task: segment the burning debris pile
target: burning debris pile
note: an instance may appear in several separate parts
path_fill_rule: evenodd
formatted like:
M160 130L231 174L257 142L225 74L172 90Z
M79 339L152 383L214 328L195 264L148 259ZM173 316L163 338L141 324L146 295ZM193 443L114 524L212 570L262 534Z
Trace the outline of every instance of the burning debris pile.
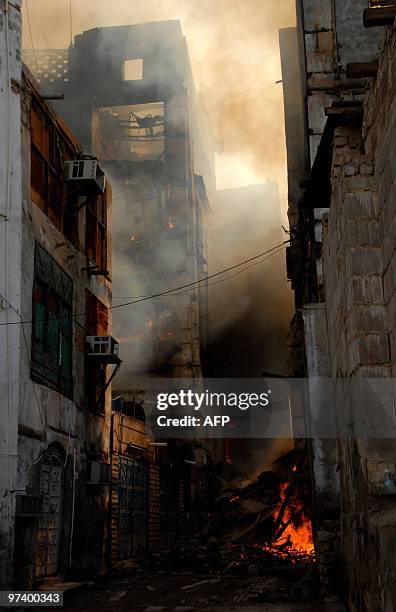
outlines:
M309 508L309 484L304 468L304 453L298 455L293 451L279 459L272 470L262 472L255 481L245 486L223 486L225 482L218 465L212 467L212 474L222 481L221 489L217 487L218 495L211 507L190 521L177 548L172 550L153 552L143 559L134 561L129 573L135 573L141 583L142 579L153 580L153 576L177 577L187 580L186 586L182 586L180 592L185 594L188 589L188 604L195 603L194 593L201 606L202 590L212 589L212 583L221 585L221 594L215 599L209 598L207 603L209 607L228 600L240 604L249 604L253 602L282 602L314 600L318 594L318 578L314 554ZM228 466L223 464L223 475L229 475Z
M262 472L254 482L242 488L227 488L222 490L214 505L213 511L208 514L206 524L196 531L196 536L189 544L193 544L194 550L188 550L186 546L186 553L193 555L200 551L210 573L210 566L220 564L223 573L246 573L252 575L260 575L275 567L292 568L314 565L314 552L309 503L309 483L303 467L305 456L303 452L298 459L295 452L292 451L276 462L273 470Z

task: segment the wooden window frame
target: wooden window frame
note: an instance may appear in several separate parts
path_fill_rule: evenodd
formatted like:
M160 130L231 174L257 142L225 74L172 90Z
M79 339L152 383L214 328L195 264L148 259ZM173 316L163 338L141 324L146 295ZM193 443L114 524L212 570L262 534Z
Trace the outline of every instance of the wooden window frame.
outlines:
M63 161L73 159L78 151L72 146L67 138L57 126L53 118L44 105L43 106L34 95L32 99L31 114L31 199L46 215L51 221L66 237L73 244L78 248L78 232L77 197L69 199L68 189L65 184L64 177ZM38 165L34 168L35 162L41 164L42 172L43 193L40 193L35 189ZM34 125L39 126L40 130L35 139ZM51 180L56 187L51 190ZM35 112L37 119L32 119Z
M105 364L100 364L93 358L85 355L85 390L86 406L91 412L104 414L105 410L105 396L102 392L106 382L107 368ZM87 335L100 336L108 335L108 328L109 324L107 307L93 293L86 289L86 311L87 315L85 327Z
M34 285L33 283L32 309L33 317L31 347L31 378L53 389L69 398L73 398L73 324L72 320L73 312L73 281L44 249L36 243ZM58 288L53 281L55 277L59 277ZM51 268L52 273L44 273L45 267ZM60 290L61 285L66 286L67 292ZM42 265L41 259L45 259L47 266ZM39 292L42 296L42 302L38 297ZM53 308L49 308L52 302Z
M94 195L90 196L85 207L86 211L85 251L87 258L97 266L101 270L106 270L107 264L107 196L106 191L98 196ZM100 207L103 210L100 212Z

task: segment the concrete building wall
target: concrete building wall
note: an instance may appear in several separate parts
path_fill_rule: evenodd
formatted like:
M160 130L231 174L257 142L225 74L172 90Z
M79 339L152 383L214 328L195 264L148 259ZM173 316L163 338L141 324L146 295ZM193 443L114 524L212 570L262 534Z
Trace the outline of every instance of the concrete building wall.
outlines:
M102 408L92 412L87 407L87 372L85 339L88 327L96 322L87 311L87 291L100 301L105 309L111 305L111 280L99 275L90 276L86 270L89 259L86 248L85 206L81 206L76 218L77 237L72 243L35 201L32 154L38 127L37 118L33 129L33 102L40 105L43 125L59 144L59 150L78 155L79 149L76 142L50 107L42 100L30 75L21 71L19 40L20 16L14 6L8 5L9 13L0 23L9 28L7 44L10 58L10 74L6 62L0 64L7 69L2 75L4 80L0 103L4 118L1 122L7 154L0 156L1 213L0 298L0 347L0 407L2 437L0 475L0 579L3 587L31 589L34 581L52 576L60 579L77 571L91 576L103 568L108 544L107 524L108 488L88 476L89 462L109 463L110 389L106 393ZM37 248L44 249L46 261L61 284L68 278L73 288L71 308L72 385L69 393L49 379L38 378L34 365L37 361L37 309L37 272L42 263ZM47 171L62 186L50 205L63 211L63 169ZM107 230L111 231L110 185L106 191ZM50 284L46 300L57 300L55 287ZM45 335L49 334L49 318L39 320ZM61 344L59 327L53 346L66 346ZM61 321L59 310L55 309L54 320ZM111 240L108 236L107 248L111 250ZM111 270L111 256L107 261ZM59 359L64 357L60 348Z
M23 325L23 350L19 371L18 473L17 490L20 495L40 495L40 467L45 457L57 448L63 458L61 515L62 522L59 545L57 574L61 576L77 570L91 575L103 568L106 539L106 510L108 502L108 487L87 485L86 469L88 460L109 463L110 395L108 388L102 411L91 412L87 407L86 365L85 361L87 328L89 324L86 291L90 292L106 307L111 306L111 282L105 277L88 275L86 271L87 261L85 250L85 207L80 208L77 223L78 235L76 245L72 244L32 199L31 186L31 131L30 114L32 94L31 86L26 79L22 104L22 149L23 167L21 176L23 209L22 226L22 252L29 255L17 273L22 281L21 312L24 320L32 321L32 299L35 274L35 248L38 243L73 281L73 314L83 313L72 320L73 354L73 396L69 397L31 377L32 361L32 324ZM35 559L37 542L31 560L20 550L15 559L15 572L27 586L35 577ZM35 539L37 525L27 525L25 521L18 519L18 529L31 531ZM111 201L108 197L106 213L110 221L111 215ZM110 238L106 248L111 249ZM111 372L107 367L106 379ZM96 542L93 548L89 539ZM112 330L109 323L108 334Z
M301 55L297 28L286 28L279 31L279 41L281 58L285 121L285 129L287 152L288 182L288 211L290 226L295 227L298 223L298 202L302 194L300 183L302 179L307 172L309 167L308 142L306 120L305 98L302 86L302 78L305 82L305 69L301 65Z
M394 102L396 93L394 80L396 57L396 30L389 28L381 53L379 71L365 103L363 129L350 127L338 128L335 133L332 175L332 199L324 241L325 302L329 335L329 350L332 376L377 378L393 376L396 355L394 341L395 250L396 240L394 217L394 191L396 171L394 165L396 111ZM341 438L339 446L342 510L342 548L352 610L378 609L388 611L395 609L396 502L393 495L388 495L385 483L387 470L394 479L396 459L394 427L388 425L388 437L379 439L367 431L365 437L353 435Z
M366 29L363 24L363 11L367 6L366 0L297 0L299 21L298 28L304 39L306 75L306 102L308 110L308 126L309 132L311 164L313 164L326 120L325 107L330 106L333 101L340 100L341 94L344 101L362 99L362 79L346 79L346 67L348 63L374 60L377 55L382 35L381 28Z
M392 376L394 368L393 330L394 252L394 153L394 29L364 28L363 15L367 2L301 0L296 2L307 129L305 137L309 139L311 172L302 185L295 246L289 252L288 270L296 292L296 314L291 327L290 343L294 350L293 370L309 377L326 374L320 368L324 351L328 356L328 376L337 380ZM337 553L342 555L351 610L395 609L394 594L394 501L391 495L385 495L384 474L395 472L394 434L390 426L388 440L354 434L339 436L336 447L330 440L313 439L310 456L315 488L317 523L315 542L322 578L328 571L340 574ZM379 73L373 82L368 77L352 78L347 74L347 64L369 62L379 59ZM347 394L334 404L338 414L360 418L358 402ZM290 193L296 192L292 182L297 157L289 140ZM311 416L315 414L321 401L311 390L313 382L309 381ZM332 508L333 516L323 517L321 511ZM337 532L341 535L340 545L335 545ZM363 131L360 125L364 103ZM327 328L327 341L323 332L324 322Z
M304 335L305 355L308 380L306 386L306 434L308 439L309 461L314 492L313 532L322 592L325 597L337 596L341 589L339 573L337 569L340 559L340 542L339 531L340 501L339 480L337 470L337 460L335 418L328 420L328 430L325 438L320 438L312 430L312 425L324 422L328 408L328 393L331 388L322 382L330 377L330 362L325 303L306 304L302 311Z
M213 155L210 126L193 82L186 44L179 21L164 21L126 26L92 29L76 37L69 51L67 81L62 84L66 99L56 105L85 147L97 156L110 178L113 188L113 290L115 306L129 301L135 304L114 310L114 335L120 342L120 356L124 364L113 385L113 396L130 407L138 403L143 406L150 378L186 378L199 380L202 376L201 355L207 336L207 288L204 283L198 288L137 302L133 296L148 296L191 283L207 275L206 218L210 208L209 196L215 189ZM122 428L124 444L118 444L120 414L115 407L112 417L111 555L111 563L124 563L150 549L170 549L174 543L175 530L169 519L171 512L168 491L174 484L172 475L191 481L191 476L183 473L185 456L173 458L172 448L163 449L165 457L153 452L153 439L136 431L136 424ZM127 524L125 500L138 497L142 502L146 530ZM143 489L133 493L125 481L132 472L145 480L147 497L142 498ZM127 62L139 62L143 72L128 79L125 70ZM60 84L52 82L41 72L40 81L49 92ZM37 53L39 72L48 60L49 53ZM173 512L173 517L181 524L184 508L181 503ZM163 464L172 464L172 474L167 474ZM122 416L126 426L130 417Z
M13 552L14 530L15 496L17 485L17 439L19 396L19 386L18 375L22 356L24 349L18 315L21 311L21 277L18 273L21 265L22 249L22 203L20 122L21 50L21 29L20 0L11 3L5 0L1 0L0 6L0 139L2 152L0 156L0 420L1 424L0 445L0 588L10 588L12 584L12 566L10 562Z

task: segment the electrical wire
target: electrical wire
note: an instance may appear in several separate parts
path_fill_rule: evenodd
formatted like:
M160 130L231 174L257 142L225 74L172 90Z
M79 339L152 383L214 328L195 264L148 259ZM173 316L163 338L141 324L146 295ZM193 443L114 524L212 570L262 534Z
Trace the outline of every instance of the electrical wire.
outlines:
M24 322L22 321L22 317L18 311L14 308L4 296L0 295L0 298L5 301L8 306L15 312L20 319L21 323L22 332L25 346L29 368L30 370L32 365L30 359L29 348L25 331ZM32 381L33 392L34 394L43 430L46 445L47 443L47 438L46 429L41 409L39 401L37 395L34 381Z
M39 71L37 59L33 41L32 31L31 26L29 10L29 5L28 0L26 0L26 10L28 26L31 44L34 59L36 67L37 75L37 79L39 76Z
M72 0L69 0L69 14L70 32L70 46L74 45L73 44L73 29L72 10Z
M245 268L223 279L221 279L212 283L208 283L207 287L211 287L216 285L221 284L229 280L238 276L244 272L256 266L266 262L268 260L273 256L285 250L285 246L282 245L278 250L274 251L270 254L264 259L260 261L253 263ZM181 295L188 292L192 290L192 288L185 291L176 293L171 295Z
M220 284L238 276L244 272L252 268L265 262L273 256L285 250L285 245L278 246L278 250L274 251L268 256L264 259L260 261L254 263L239 271L232 275L220 280L216 281L212 283L208 283L207 287L211 287ZM113 296L113 299L136 299L145 297L147 296ZM186 290L170 294L170 297L175 296L182 295L189 292L194 290L196 287L192 287Z
M9 225L11 194L10 186L12 169L11 164L12 142L11 134L12 132L12 117L11 84L10 49L10 39L9 0L5 1L5 32L7 79L7 101L8 107L7 148L6 182L5 205L5 213L1 215L4 221L3 225L4 229L4 260L5 264L4 287L7 298L9 295ZM7 326L5 337L7 366L7 396L8 418L8 479L10 492L14 489L15 484L12 466L13 446L11 438L11 433L13 430L13 412L12 408L11 371L10 329ZM9 323L9 310L5 314L6 323Z
M164 291L145 296L138 299L134 299L120 304L107 307L107 310L114 310L138 303L166 295L174 294L175 292L192 287L198 286L208 280L219 276L225 273L238 268L246 264L254 261L277 250L285 245L290 243L293 239L289 239L261 253L227 268L198 280ZM34 320L24 321L19 321L4 323L0 323L0 326L9 325L28 324L32 324ZM86 312L63 317L60 318L75 319L84 316L90 313ZM47 322L43 319L41 320L37 320L34 322ZM18 314L20 316L18 312L13 308Z

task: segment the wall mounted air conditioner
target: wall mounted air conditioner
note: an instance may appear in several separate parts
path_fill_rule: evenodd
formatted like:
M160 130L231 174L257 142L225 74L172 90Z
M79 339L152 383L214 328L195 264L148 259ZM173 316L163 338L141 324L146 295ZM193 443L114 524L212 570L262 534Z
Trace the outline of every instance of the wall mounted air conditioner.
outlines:
M99 165L98 161L95 159L76 159L78 160L66 161L65 164L65 181L71 181L78 182L82 185L84 184L95 187L97 191L103 193L105 189L105 174Z
M103 358L107 359L112 358L118 358L119 344L117 340L110 336L86 336L87 350L87 356L95 358Z
M34 517L41 516L43 512L43 499L41 496L21 495L16 495L16 515L20 517Z

